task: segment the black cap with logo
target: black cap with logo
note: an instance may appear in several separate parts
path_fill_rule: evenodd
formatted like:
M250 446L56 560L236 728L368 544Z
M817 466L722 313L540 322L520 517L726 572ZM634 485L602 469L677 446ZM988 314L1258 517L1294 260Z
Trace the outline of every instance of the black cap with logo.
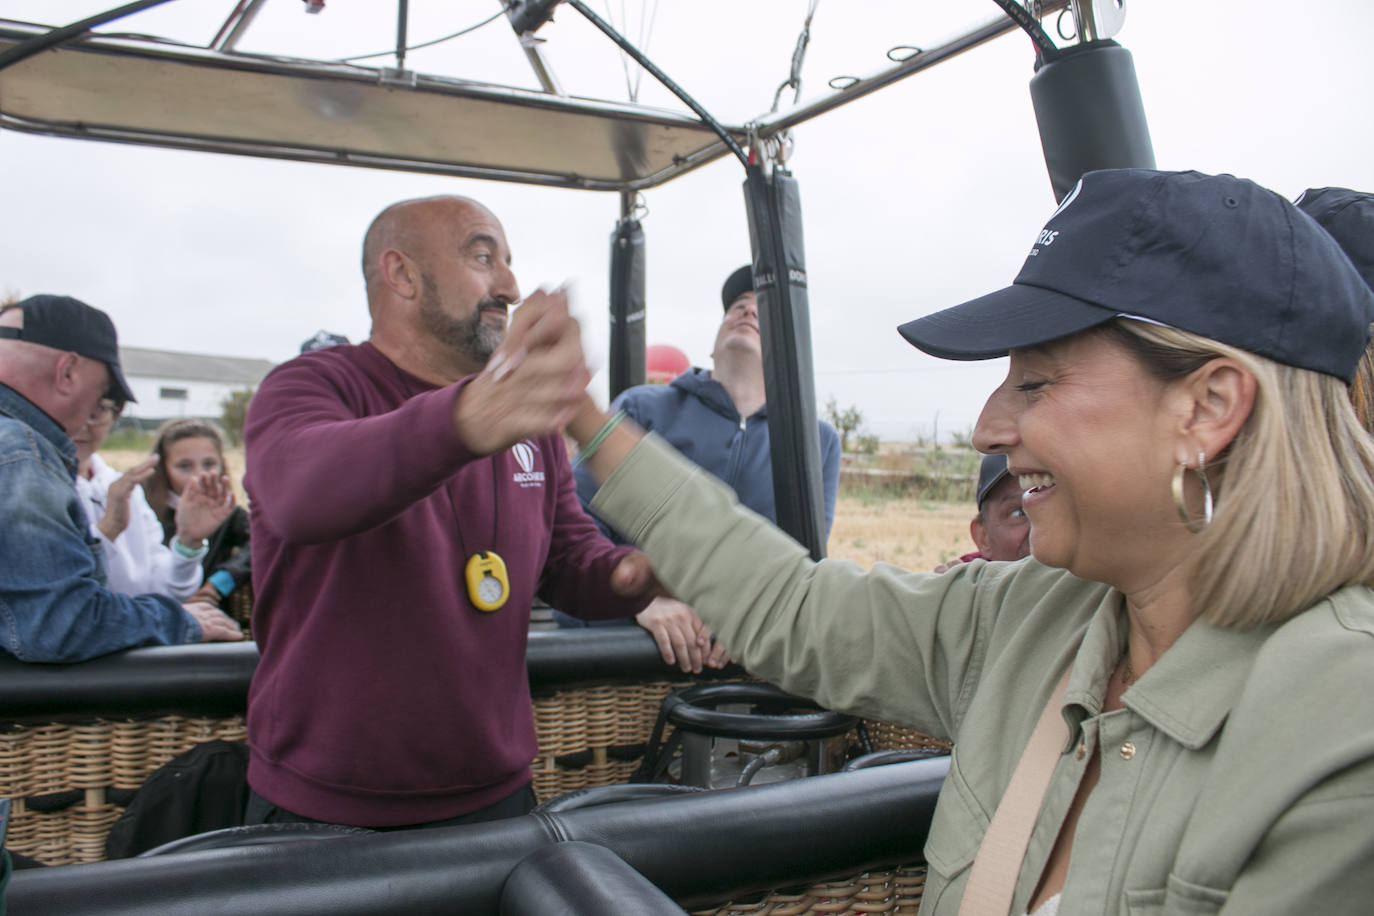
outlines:
M1008 350L1051 341L1122 317L1135 318L1192 332L1287 364L1350 379L1367 342L1374 315L1374 295L1330 236L1282 197L1251 182L1228 175L1126 169L1087 172L1043 227L1012 286L899 326L900 333L916 347L941 358L972 360L1004 356Z
M23 328L0 327L0 337L17 339L103 361L109 369L112 381L107 397L122 403L136 400L123 375L120 363L116 331L111 320L105 313L69 296L41 294L24 299L12 307L22 309Z

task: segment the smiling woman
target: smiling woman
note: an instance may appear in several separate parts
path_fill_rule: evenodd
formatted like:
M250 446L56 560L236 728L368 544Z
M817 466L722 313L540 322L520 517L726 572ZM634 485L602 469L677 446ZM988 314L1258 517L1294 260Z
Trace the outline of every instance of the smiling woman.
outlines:
M1033 557L1013 563L974 561L935 575L809 559L802 548L733 507L728 494L683 467L663 445L620 424L587 461L603 484L591 506L645 549L665 587L694 606L730 652L750 670L831 708L892 721L955 741L956 750L924 851L930 870L921 911L928 913L1209 913L1351 912L1373 892L1368 824L1374 813L1374 708L1348 700L1374 689L1374 444L1359 426L1345 389L1374 321L1374 297L1328 236L1276 194L1229 176L1127 170L1089 173L1050 221L1012 286L901 327L912 344L948 359L1011 357L1007 379L989 399L973 435L980 450L1003 453L1025 487ZM569 431L585 442L605 420L588 404ZM995 846L1014 851L1000 866L979 850ZM1304 740L1274 744L1276 732Z
M152 450L157 459L142 486L162 527L164 542L182 556L194 558L204 573L204 583L194 598L217 605L238 589L250 583L251 573L249 542L250 530L248 512L236 505L226 467L222 438L218 429L208 422L194 419L178 419L163 423L155 437ZM208 488L223 496L225 507L215 525L191 538L186 537L181 520L187 511L187 501Z

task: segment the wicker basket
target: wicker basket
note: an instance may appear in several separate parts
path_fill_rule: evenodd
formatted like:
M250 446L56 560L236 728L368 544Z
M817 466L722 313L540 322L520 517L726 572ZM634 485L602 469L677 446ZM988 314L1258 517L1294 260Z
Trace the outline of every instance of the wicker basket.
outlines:
M169 716L155 719L12 725L0 729L0 796L15 800L7 841L9 847L52 865L101 861L106 836L131 791L139 787L154 769L195 745L214 739L244 740L243 716L221 718ZM533 701L539 753L531 763L536 797L547 800L579 788L624 783L638 766L665 695L694 681L684 679L579 687L536 694ZM866 723L874 750L898 747L947 747L933 738L882 723Z
M928 748L948 751L952 746L949 742L900 726L877 720L864 720L873 751L906 748Z
M809 916L813 914L837 914L841 916L866 916L870 914L900 914L904 916L915 916L919 906L925 878L925 866L912 865L889 871L863 873L848 880L832 881L805 888L774 891L756 903L730 903L714 908L693 911L694 916Z
M242 716L221 719L174 717L137 721L96 721L74 724L12 725L0 733L0 795L15 801L5 845L53 866L103 860L106 836L121 810L110 797L122 797L138 787L156 767L196 745L216 738L240 742L245 736Z
M580 788L624 783L639 764L663 700L670 691L694 683L684 680L599 686L565 690L535 696L533 701L539 754L532 763L534 792L539 799L546 800Z
M241 625L247 639L250 631L251 614L254 603L254 592L251 582L244 582L232 591L222 603L224 612Z

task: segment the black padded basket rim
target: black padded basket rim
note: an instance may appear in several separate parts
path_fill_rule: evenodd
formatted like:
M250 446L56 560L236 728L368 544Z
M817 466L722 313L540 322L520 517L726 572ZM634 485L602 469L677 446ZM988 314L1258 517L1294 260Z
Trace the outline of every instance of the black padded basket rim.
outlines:
M679 730L707 736L758 740L799 740L834 737L847 733L857 725L857 717L822 709L814 700L789 694L771 684L755 682L738 682L722 684L703 684L676 691L663 700L666 719ZM727 712L701 706L737 702L769 703L791 708L799 707L816 711L781 715Z

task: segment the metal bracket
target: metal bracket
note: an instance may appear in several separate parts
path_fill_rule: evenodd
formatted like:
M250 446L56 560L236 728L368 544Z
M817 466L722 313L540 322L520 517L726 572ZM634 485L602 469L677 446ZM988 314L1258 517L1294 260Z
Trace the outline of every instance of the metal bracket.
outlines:
M383 67L378 70L378 84L385 86L396 86L404 88L416 88L418 72L411 70L401 70Z
M1076 29L1080 42L1112 38L1123 26L1126 14L1126 0L1074 0L1071 4Z

